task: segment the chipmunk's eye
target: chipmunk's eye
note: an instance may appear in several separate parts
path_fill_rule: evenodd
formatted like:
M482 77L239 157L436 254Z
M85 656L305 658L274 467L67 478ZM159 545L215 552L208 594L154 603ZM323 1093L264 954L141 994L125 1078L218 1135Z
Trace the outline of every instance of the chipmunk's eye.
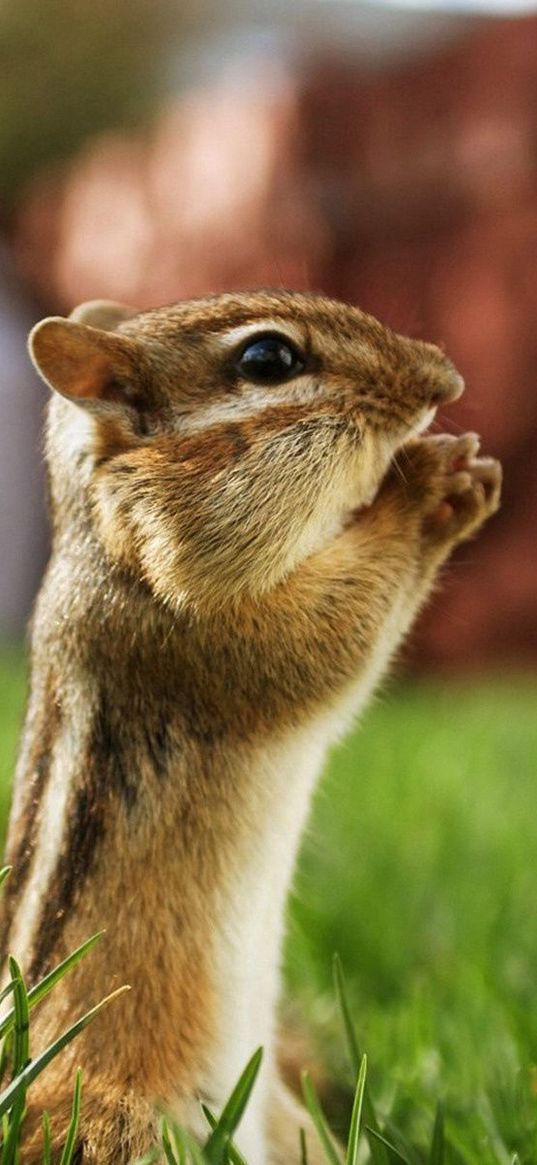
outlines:
M304 365L299 353L291 342L285 337L274 335L266 335L251 342L244 348L236 366L241 376L248 380L258 384L276 384L287 380L302 371Z

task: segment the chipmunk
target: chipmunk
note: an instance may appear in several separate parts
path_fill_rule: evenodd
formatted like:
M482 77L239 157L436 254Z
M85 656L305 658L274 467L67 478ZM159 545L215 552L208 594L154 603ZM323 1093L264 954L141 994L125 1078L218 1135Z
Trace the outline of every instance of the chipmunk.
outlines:
M257 1045L264 1045L264 1063L235 1141L250 1165L299 1165L299 1128L305 1126L311 1165L324 1161L310 1120L279 1079L275 1048L284 906L311 794L327 750L366 703L455 544L473 535L499 504L501 471L495 460L479 457L477 436L423 435L438 407L459 397L463 381L437 346L401 337L357 309L316 295L263 291L216 296L142 312L101 301L80 305L69 318L48 318L29 337L32 361L51 389L47 444L52 520L52 555L33 618L31 686L6 854L13 868L6 901L4 941L35 981L91 934L105 927L106 936L35 1013L34 1052L109 991L127 982L131 987L40 1076L30 1091L24 1161L42 1159L38 1114L48 1108L57 1145L65 1134L76 1064L83 1065L84 1099L77 1161L127 1165L156 1141L158 1111L165 1110L199 1138L206 1130L199 1097L218 1111Z

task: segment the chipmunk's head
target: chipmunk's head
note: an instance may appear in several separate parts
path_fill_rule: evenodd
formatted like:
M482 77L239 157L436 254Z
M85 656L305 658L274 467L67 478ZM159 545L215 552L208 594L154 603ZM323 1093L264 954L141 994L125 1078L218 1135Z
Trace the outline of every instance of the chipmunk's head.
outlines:
M109 556L145 578L156 595L171 605L221 604L271 588L304 558L335 537L353 511L371 502L398 447L432 420L436 407L459 396L463 382L436 346L402 338L357 309L317 296L288 292L255 292L217 296L142 313L103 301L80 306L69 319L50 318L37 325L30 336L30 354L40 374L60 396L52 409L49 449L54 494L60 510L68 513L80 492L89 498L96 528Z

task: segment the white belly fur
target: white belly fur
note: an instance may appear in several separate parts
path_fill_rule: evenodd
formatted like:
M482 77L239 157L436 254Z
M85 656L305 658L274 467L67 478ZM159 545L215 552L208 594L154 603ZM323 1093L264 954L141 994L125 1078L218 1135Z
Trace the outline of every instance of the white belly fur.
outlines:
M214 950L214 963L219 1006L219 1022L211 1052L210 1070L206 1083L207 1094L220 1109L256 1048L264 1046L263 1065L235 1141L251 1165L266 1165L267 1157L265 1136L267 1104L275 1052L275 1017L280 985L280 955L284 926L285 905L294 869L297 851L308 815L312 792L329 748L348 730L350 723L365 706L405 628L406 602L402 596L387 623L366 673L353 683L331 709L286 737L272 740L250 763L249 780L258 790L257 813L249 834L237 854L236 872L220 903Z

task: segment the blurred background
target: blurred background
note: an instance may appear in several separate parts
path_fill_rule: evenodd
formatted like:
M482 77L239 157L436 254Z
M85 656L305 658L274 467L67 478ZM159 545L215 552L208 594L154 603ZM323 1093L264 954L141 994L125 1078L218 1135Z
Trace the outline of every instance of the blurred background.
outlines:
M38 453L42 392L32 379L23 343L28 325L40 314L66 313L81 300L103 296L146 307L222 289L280 285L318 290L356 303L398 330L442 343L467 380L468 394L446 419L446 427L478 429L488 450L505 462L506 482L503 510L474 546L460 550L443 593L424 618L413 654L422 665L461 670L487 665L533 663L537 657L537 538L537 388L537 15L517 1L388 5L354 0L229 0L225 5L189 0L50 0L38 20L36 0L2 0L0 7L0 340L2 416L0 460L1 526L0 630L7 636L20 635L47 549Z
M537 4L518 0L393 0L112 0L0 0L0 636L4 641L1 699L3 752L0 762L4 803L25 687L20 642L47 551L40 432L46 392L33 376L25 352L25 332L40 315L66 312L83 299L107 297L146 307L218 290L278 285L320 291L355 303L404 333L441 343L467 380L467 394L444 418L446 430L475 429L505 468L504 506L477 541L459 550L402 658L399 685L337 757L321 790L292 905L287 977L330 1046L329 958L336 947L344 954L362 1031L385 1075L376 1080L381 1105L419 1143L429 1099L447 1084L456 1097L459 1162L537 1162L535 973L537 954L534 806L537 781L537 52ZM409 1118L404 1098L413 1093L419 1103Z

